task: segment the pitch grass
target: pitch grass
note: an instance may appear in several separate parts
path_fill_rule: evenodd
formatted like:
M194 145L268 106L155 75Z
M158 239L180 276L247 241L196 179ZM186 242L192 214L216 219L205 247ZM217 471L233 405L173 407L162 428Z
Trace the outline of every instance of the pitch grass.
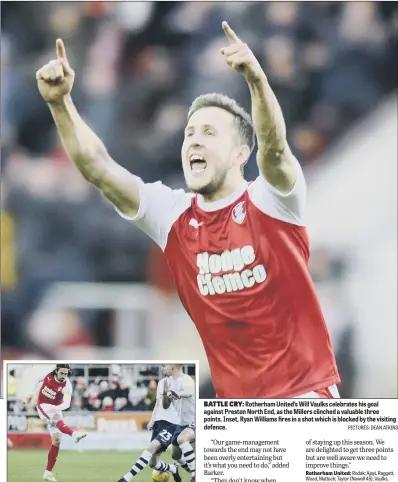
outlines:
M142 452L138 451L125 452L111 451L61 451L53 473L58 482L116 482L131 468ZM42 476L47 462L47 450L8 450L7 482L43 482ZM133 482L151 482L152 469L147 467L134 478ZM180 472L183 482L189 482L190 478L188 473L180 467ZM172 462L171 456L167 453L161 455L160 459L168 462ZM171 476L171 481L175 480Z

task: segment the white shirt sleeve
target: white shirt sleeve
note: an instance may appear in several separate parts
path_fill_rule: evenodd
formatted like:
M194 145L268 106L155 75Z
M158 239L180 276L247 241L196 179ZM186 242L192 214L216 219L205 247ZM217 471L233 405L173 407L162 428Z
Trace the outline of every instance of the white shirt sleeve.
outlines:
M29 397L31 397L31 402L36 404L37 402L38 396L43 382L45 378L46 377L40 377L40 378L36 380L34 385L33 385L31 393L30 392Z
M32 392L34 392L38 390L41 386L46 377L41 377L37 379L32 387Z
M194 396L195 394L195 384L193 379L189 376L187 376L184 381L183 388L184 392L188 395L190 395Z
M166 246L168 235L173 224L184 211L190 206L192 195L182 190L174 190L164 185L160 181L153 183L144 183L141 178L136 177L137 183L138 181L140 201L138 213L135 217L126 216L117 209L116 210L123 218L133 222L144 232L148 235L164 250Z
M164 378L160 380L157 386L157 392L156 397L157 399L161 399L163 398L164 382L165 379Z
M177 390L176 393L180 396L184 398L186 397L190 397L195 395L195 385L194 381L190 376L187 375L183 378L182 382L182 386L181 390Z
M69 394L72 395L73 389L72 384L69 379L68 380L67 378L65 387L64 387L62 392L64 396Z
M306 200L306 184L303 172L299 162L295 159L297 170L297 176L295 184L291 191L285 195L281 193L269 183L261 173L254 182L249 185L249 195L251 200L256 207L266 214L276 219L284 221L288 223L302 226L305 225L304 219Z
M67 382L65 386L62 391L63 395L63 400L62 404L60 404L58 408L62 411L67 409L69 408L71 404L72 394L73 390L71 382L68 379Z

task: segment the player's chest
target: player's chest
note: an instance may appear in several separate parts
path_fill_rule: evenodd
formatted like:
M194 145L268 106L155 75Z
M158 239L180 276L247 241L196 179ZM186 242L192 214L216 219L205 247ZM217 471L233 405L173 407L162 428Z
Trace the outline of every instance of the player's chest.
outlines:
M49 398L54 399L62 395L63 386L57 386L54 384L49 384L43 386L41 391L43 395Z
M258 213L255 208L245 201L241 201L232 207L215 212L209 213L198 210L192 210L184 214L179 220L170 239L169 259L174 258L181 262L185 261L190 265L197 267L200 273L216 273L232 271L238 271L248 265L254 263L256 259L267 261L272 252L272 233L264 219L260 219Z
M170 378L169 384L170 390L176 391L180 391L182 389L183 385L183 381L179 379Z

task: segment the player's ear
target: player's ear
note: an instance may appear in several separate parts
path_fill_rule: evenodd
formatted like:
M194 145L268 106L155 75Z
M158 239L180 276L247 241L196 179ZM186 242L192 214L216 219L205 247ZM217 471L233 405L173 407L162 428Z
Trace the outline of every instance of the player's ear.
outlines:
M241 167L245 165L248 160L250 156L250 151L251 153L249 146L245 145L242 145L238 147L238 152L237 156L239 165Z

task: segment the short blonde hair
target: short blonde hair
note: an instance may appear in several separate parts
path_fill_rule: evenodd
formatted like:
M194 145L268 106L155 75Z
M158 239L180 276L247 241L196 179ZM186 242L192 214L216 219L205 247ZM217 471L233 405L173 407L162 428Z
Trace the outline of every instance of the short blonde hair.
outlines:
M210 107L217 107L226 111L233 115L242 142L250 148L250 152L253 151L255 144L255 135L253 123L250 114L233 99L221 93L212 93L199 96L192 102L187 115L188 121L194 113L203 108Z

